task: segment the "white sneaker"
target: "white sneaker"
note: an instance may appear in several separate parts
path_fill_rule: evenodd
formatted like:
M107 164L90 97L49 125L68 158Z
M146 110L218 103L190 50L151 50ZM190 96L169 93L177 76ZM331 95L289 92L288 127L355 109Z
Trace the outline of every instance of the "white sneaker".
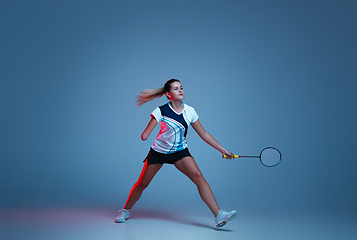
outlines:
M228 212L221 210L220 209L215 219L216 226L217 228L220 227L224 226L227 222L232 220L236 217L237 213L235 210L231 211L232 212Z
M115 220L116 223L124 223L130 216L130 210L123 209L118 211L119 213Z

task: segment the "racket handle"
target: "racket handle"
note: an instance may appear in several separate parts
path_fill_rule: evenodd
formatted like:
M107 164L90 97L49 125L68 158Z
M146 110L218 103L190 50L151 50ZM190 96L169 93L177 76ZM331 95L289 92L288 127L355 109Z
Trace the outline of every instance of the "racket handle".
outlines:
M235 155L234 154L233 159L235 158L239 158L241 156L237 155ZM228 156L226 155L222 155L222 158L226 158Z

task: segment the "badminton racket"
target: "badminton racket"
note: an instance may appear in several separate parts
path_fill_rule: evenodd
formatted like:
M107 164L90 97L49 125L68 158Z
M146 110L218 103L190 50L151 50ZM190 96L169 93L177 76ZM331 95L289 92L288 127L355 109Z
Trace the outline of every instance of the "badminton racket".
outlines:
M279 164L281 160L282 156L279 150L273 147L265 147L261 152L259 156L250 156L234 155L233 159L234 158L259 158L261 163L265 166L268 167L273 167ZM229 157L226 155L222 155L223 158Z

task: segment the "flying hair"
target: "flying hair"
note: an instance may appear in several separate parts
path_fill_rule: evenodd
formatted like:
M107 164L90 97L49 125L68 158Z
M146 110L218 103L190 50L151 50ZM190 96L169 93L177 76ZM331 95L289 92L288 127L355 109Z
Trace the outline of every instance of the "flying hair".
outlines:
M170 79L165 83L164 87L153 89L146 89L141 92L138 94L136 104L138 107L144 104L145 103L150 101L156 98L161 98L166 92L170 92L171 88L171 84L174 82L180 82L179 80L175 79Z

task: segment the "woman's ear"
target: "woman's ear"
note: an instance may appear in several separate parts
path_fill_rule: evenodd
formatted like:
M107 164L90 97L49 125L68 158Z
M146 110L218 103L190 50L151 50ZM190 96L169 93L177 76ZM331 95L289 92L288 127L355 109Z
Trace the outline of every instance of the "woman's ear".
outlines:
M171 96L169 92L167 92L165 93L167 98L170 100L171 98Z

